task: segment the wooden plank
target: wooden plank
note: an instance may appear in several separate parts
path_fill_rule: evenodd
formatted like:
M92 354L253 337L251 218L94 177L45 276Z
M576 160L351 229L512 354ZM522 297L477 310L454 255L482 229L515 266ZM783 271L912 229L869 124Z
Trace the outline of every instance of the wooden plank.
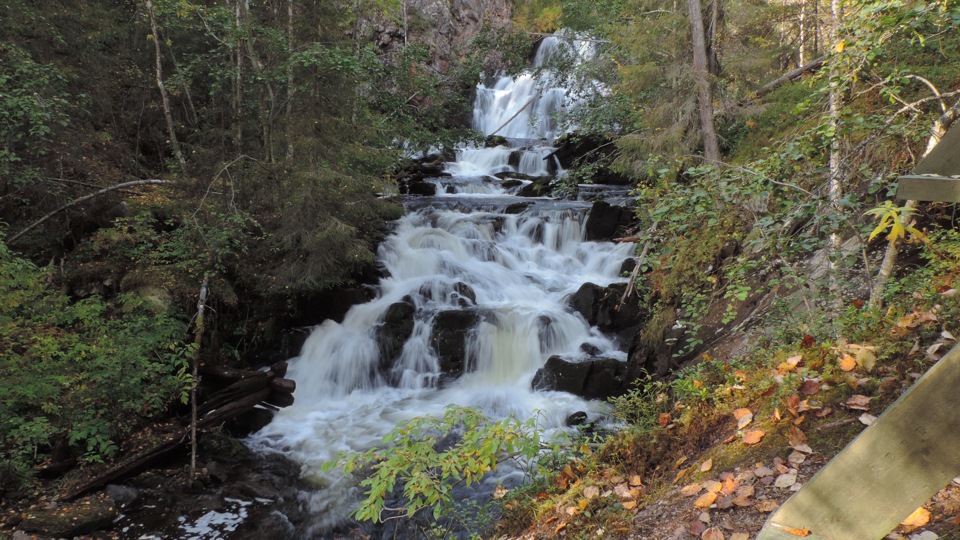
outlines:
M813 534L808 539L842 540L857 539L882 539L905 518L928 500L960 473L960 394L960 346L954 348L922 377L877 419L769 518L757 540L778 540L797 537L783 531L784 527L809 530Z
M948 130L934 149L924 157L911 173L917 175L928 174L947 177L956 175L960 175L960 128L959 123Z
M909 175L898 177L899 183L896 198L907 200L927 201L960 202L960 178L948 178L940 176L930 176Z

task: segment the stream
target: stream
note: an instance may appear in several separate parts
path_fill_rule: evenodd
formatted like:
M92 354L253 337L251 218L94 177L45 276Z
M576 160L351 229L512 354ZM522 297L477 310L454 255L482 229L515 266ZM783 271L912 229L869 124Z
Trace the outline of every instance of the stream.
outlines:
M400 422L416 416L441 415L448 404L476 407L492 419L515 417L523 420L537 415L545 434L565 429L568 416L581 410L594 419L605 415L607 405L562 392L533 390L535 372L554 354L572 360L600 357L626 361L623 346L591 325L568 305L568 297L587 281L603 286L622 281L621 266L633 253L634 245L584 240L590 201L517 196L518 186L493 176L508 171L536 177L563 173L552 154L552 140L562 134L555 115L578 100L563 88L555 86L549 70L532 70L515 77L499 77L492 86L479 85L473 111L473 127L487 135L499 130L509 144L491 148L465 147L458 150L456 161L445 164L448 175L426 180L436 186L436 196L404 196L407 213L394 226L377 254L385 276L377 286L375 300L352 307L341 323L328 320L314 329L286 375L297 382L295 405L278 411L272 422L246 441L254 450L281 454L302 465L302 473L319 489L301 494L301 500L312 517L307 537L331 537L360 499L355 479L344 477L341 471L320 472L321 465L343 452L367 450ZM590 54L590 45L577 43L576 49L558 37L547 37L537 51L533 67L540 67L562 48L584 57ZM477 489L479 498L500 483L517 484L507 470ZM603 190L593 185L592 197L603 197Z

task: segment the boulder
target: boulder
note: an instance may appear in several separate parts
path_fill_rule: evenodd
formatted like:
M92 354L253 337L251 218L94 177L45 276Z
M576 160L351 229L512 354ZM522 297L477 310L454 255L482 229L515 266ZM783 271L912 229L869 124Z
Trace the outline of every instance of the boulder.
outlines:
M612 240L619 228L626 227L633 223L634 215L631 209L620 206L614 206L602 200L594 202L589 212L586 224L586 241L597 241Z
M625 362L607 358L596 359L579 362L568 361L556 355L549 358L545 365L536 372L531 386L536 390L563 391L589 399L606 399L620 395L627 389L625 383L627 366Z
M392 367L393 363L402 350L404 344L413 333L415 308L411 302L398 302L389 306L385 313L382 321L378 325L375 331L375 339L379 347L381 368L385 371Z
M523 202L519 202L508 205L504 210L504 214L519 214L526 210L532 203L525 201Z
M435 319L430 342L438 358L443 380L454 379L473 369L466 357L466 344L471 332L479 321L479 313L474 309L467 309L463 310L449 310L440 312Z
M112 501L91 498L76 503L45 508L28 511L20 524L20 528L29 533L35 533L54 538L69 538L90 533L110 526L118 515Z
M491 135L486 137L483 145L487 148L493 148L499 146L506 146L509 144L507 138L499 135Z
M414 181L407 184L406 189L406 193L411 195L430 196L436 195L437 189L435 184L422 181Z
M625 347L632 342L647 318L647 313L641 308L635 297L628 298L621 306L620 301L627 285L623 283L614 284L608 287L602 287L590 282L584 284L568 299L568 305L583 316L590 325L598 327L603 332L616 335L619 339L621 346Z

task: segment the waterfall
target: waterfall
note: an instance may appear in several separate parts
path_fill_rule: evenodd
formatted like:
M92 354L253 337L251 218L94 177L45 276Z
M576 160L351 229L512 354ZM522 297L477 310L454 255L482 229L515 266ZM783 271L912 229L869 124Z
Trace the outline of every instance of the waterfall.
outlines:
M564 429L566 416L578 411L601 415L607 406L564 393L534 391L530 384L537 369L554 353L576 358L585 346L609 358L627 360L617 344L567 306L567 298L587 281L603 286L624 279L619 274L623 261L631 255L634 245L584 241L589 202L517 197L490 176L503 171L548 175L549 143L559 132L555 116L569 101L564 89L553 86L547 70L499 78L492 87L479 86L474 106L474 127L487 134L499 128L526 103L523 111L500 131L509 144L494 148L462 148L448 170L453 176L430 180L438 186L437 197L407 197L407 214L397 222L377 253L385 276L378 284L375 300L352 307L341 323L327 321L314 329L287 374L297 382L295 405L279 411L272 422L248 441L253 447L280 452L303 464L305 472L327 487L308 497L324 528L345 517L355 502L354 488L335 473L319 473L320 464L337 458L339 452L364 450L374 445L400 421L417 416L441 413L448 404L478 407L493 418L538 416L545 431ZM535 63L541 66L562 47L583 55L587 49L551 36L540 45ZM462 354L447 359L438 348L445 339L462 348ZM530 203L522 213L506 213L507 207L518 202Z

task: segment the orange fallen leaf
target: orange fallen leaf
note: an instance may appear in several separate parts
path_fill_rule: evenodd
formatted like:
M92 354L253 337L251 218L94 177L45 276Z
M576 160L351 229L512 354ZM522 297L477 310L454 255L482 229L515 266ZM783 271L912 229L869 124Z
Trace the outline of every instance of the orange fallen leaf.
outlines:
M801 394L809 395L817 394L820 390L820 381L813 379L805 379L799 390Z
M579 513L579 508L575 506L570 506L565 509L565 513L572 516L573 515L577 515L575 514Z
M839 366L841 370L845 372L849 372L856 368L857 364L856 359L847 353L840 361Z
M810 348L817 344L814 337L810 335L805 334L802 339L801 348Z
M693 483L683 487L680 491L682 495L689 497L698 494L702 489L702 484L698 482L697 483Z
M745 444L750 445L754 445L759 443L764 437L766 433L764 430L752 430L744 433L742 440Z
M637 507L637 501L625 501L620 504L627 510L631 510Z
M694 506L700 509L708 507L714 503L718 497L718 492L707 492L701 496L695 501Z
M763 500L757 502L753 507L759 512L764 513L768 513L774 510L779 507L779 504L774 501L770 500Z
M709 492L717 493L722 490L722 484L715 480L708 480L702 484L703 489Z
M747 533L741 532L737 532L732 534L729 540L749 540L749 536Z
M740 507L748 507L754 504L752 500L748 497L737 496L732 501L733 505Z
M707 472L711 470L713 466L712 458L711 458L704 461L700 467L700 472Z
M629 481L629 485L633 487L639 487L643 485L641 477L635 474L630 477Z
M742 418L749 415L749 417L753 415L752 411L748 408L740 408L733 411L734 418L738 420L738 421Z
M783 527L782 530L792 535L800 537L805 537L809 535L810 531L806 529L795 528L787 527Z
M727 477L722 483L721 493L727 495L731 495L736 491L739 486L739 482L732 477Z
M788 441L791 446L798 446L802 445L806 443L808 439L806 435L800 428L795 425L791 425L789 429L788 436Z
M776 407L772 415L772 419L773 423L775 423L779 422L782 418L781 412L780 411L778 407Z
M658 425L661 427L665 427L671 422L671 417L669 413L660 413L658 416Z
M559 534L567 525L566 523L562 523L556 527L555 530L555 534Z
M915 529L925 525L930 521L931 513L923 507L920 507L904 520L900 524L911 529Z

